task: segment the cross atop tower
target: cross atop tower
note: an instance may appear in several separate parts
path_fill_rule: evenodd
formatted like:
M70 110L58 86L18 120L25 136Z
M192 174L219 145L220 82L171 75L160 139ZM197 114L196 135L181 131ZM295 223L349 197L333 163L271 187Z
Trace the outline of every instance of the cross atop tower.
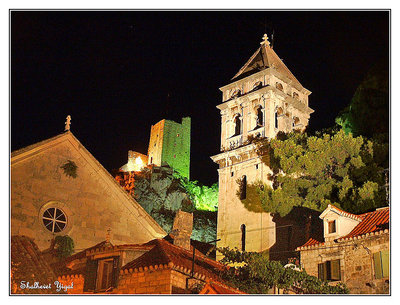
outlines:
M262 38L264 40L259 44L264 45L262 44L269 46L270 46L270 41L269 43L267 34L264 34Z
M71 116L69 114L66 118L65 127L65 131L70 131L71 120Z

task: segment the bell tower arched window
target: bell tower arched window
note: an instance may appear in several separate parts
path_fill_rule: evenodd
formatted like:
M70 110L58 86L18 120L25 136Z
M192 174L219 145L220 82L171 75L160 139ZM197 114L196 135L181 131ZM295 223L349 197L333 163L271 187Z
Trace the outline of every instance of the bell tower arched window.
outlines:
M263 126L264 125L263 118L263 112L261 107L260 106L257 110L257 127Z
M241 120L239 116L240 115L237 115L234 120L235 131L234 136L240 135L241 133Z

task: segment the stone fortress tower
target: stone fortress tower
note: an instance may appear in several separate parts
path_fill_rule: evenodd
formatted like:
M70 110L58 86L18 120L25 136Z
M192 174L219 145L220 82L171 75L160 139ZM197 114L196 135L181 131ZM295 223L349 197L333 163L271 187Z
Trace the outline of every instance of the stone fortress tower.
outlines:
M261 252L270 248L276 243L275 225L270 214L265 212L261 213L250 212L243 205L237 195L240 181L240 196L243 200L246 196L246 184L260 180L266 182L268 176L271 172L270 168L263 163L256 153L254 144L249 143L250 137L272 138L276 136L279 131L288 132L296 129L304 130L313 111L308 105L308 96L312 93L303 87L278 56L272 48L265 33L261 45L234 77L231 83L220 88L222 92L222 103L217 106L221 114L221 153L210 158L219 165L219 200L217 230L217 238L221 240L217 243L217 247L224 247L237 248L241 250ZM217 259L222 259L221 254L217 254Z
M148 165L152 164L158 166L163 166L167 164L172 168L180 173L184 177L189 179L190 171L190 143L191 121L191 117L184 117L181 124L173 121L164 119L153 125L152 124L148 152Z

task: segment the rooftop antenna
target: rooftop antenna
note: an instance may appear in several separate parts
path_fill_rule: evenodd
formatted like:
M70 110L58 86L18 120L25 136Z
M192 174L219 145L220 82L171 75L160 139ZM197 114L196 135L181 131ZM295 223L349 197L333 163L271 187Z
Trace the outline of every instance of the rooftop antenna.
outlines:
M273 48L274 46L274 28L272 31L271 39L271 43L270 47Z

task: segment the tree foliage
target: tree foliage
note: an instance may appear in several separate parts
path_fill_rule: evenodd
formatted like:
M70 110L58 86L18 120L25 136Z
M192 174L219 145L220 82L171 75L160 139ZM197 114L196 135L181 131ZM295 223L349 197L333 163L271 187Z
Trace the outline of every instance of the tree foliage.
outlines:
M298 293L311 294L347 294L349 291L343 282L336 285L329 285L328 282L324 282L313 276L309 275L304 271L299 271L290 267L286 268L279 261L270 261L268 258L268 253L263 253L239 251L237 249L222 248L218 249L224 256L222 262L232 267L226 269L222 274L222 278L233 286L249 294L270 294L271 288L276 287L285 291L293 290Z
M354 135L361 135L369 137L373 137L377 134L384 134L388 135L389 129L389 74L388 59L383 59L374 65L367 74L357 89L350 103L338 116L335 121L345 131Z
M60 258L65 258L73 254L74 250L74 243L73 239L70 236L67 235L63 236L56 236L54 241L55 243L55 248L57 252L57 256Z
M218 205L218 185L219 184L215 183L209 187L200 183L199 181L195 180L191 181L184 177L175 172L174 175L180 182L182 186L186 191L189 196L190 200L194 203L196 210L213 211L217 211Z
M216 239L216 215L215 211L209 211L205 205L198 205L202 202L207 202L210 196L207 192L207 187L200 186L200 192L196 186L199 186L197 181L192 182L175 173L173 174L163 173L157 176L153 176L149 170L144 170L140 173L135 174L134 191L134 196L137 201L157 222L167 233L171 231L176 212L179 208L184 211L194 213L192 238L201 241L207 242ZM202 201L192 201L198 197L203 197ZM194 188L187 187L187 185L194 185Z
M273 140L262 139L257 143L258 153L262 158L263 162L271 168L272 172L269 176L270 183L266 184L259 181L248 186L246 199L241 201L248 209L257 212L261 210L285 216L296 206L322 211L330 204L337 206L349 212L360 213L387 205L386 198L385 179L383 171L388 165L388 145L366 139L361 136L355 137L341 130L332 134L324 133L313 136L298 133L280 134Z

